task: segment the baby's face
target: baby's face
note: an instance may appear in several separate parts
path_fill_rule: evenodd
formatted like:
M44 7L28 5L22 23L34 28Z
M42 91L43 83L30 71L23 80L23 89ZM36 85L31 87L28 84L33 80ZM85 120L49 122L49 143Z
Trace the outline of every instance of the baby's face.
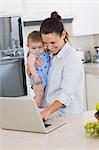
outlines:
M42 42L37 42L31 41L33 42L29 42L29 49L30 53L35 54L39 54L44 52L44 47Z

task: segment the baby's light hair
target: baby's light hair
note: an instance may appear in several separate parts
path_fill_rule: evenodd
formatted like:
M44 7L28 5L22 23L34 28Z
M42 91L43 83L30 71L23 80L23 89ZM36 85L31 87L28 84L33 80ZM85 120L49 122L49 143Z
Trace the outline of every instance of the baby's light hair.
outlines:
M27 45L29 45L29 40L36 42L42 42L41 35L40 36L40 31L33 31L30 33L29 34L27 38Z

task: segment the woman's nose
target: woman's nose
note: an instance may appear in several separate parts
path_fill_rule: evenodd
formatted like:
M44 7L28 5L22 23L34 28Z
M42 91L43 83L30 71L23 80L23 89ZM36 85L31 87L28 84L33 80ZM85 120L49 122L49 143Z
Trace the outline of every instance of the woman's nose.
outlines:
M45 49L46 48L50 50L53 48L52 44L48 43L50 44L45 45Z

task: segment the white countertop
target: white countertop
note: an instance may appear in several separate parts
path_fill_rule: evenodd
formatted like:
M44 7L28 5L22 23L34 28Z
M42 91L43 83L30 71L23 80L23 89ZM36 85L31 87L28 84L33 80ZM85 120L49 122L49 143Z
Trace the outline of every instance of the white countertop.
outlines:
M64 125L53 131L48 134L31 133L27 132L20 132L16 131L4 130L0 129L0 150L99 150L99 139L92 139L87 137L84 130L84 127L83 127L86 122L96 120L94 117L94 115L95 111L88 111L90 112L85 112L81 114L77 115L74 115L70 117L67 116L66 119L67 123Z

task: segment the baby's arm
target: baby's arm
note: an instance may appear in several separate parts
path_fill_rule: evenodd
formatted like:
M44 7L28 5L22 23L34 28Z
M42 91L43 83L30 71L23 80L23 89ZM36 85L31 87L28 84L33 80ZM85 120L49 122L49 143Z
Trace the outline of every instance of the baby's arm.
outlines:
M33 83L37 84L40 83L40 78L37 72L36 71L35 63L36 59L36 56L30 53L28 57L28 64L29 70L31 74L35 79L35 82Z
M28 63L27 64L27 68L26 69L28 77L30 77L30 71Z

